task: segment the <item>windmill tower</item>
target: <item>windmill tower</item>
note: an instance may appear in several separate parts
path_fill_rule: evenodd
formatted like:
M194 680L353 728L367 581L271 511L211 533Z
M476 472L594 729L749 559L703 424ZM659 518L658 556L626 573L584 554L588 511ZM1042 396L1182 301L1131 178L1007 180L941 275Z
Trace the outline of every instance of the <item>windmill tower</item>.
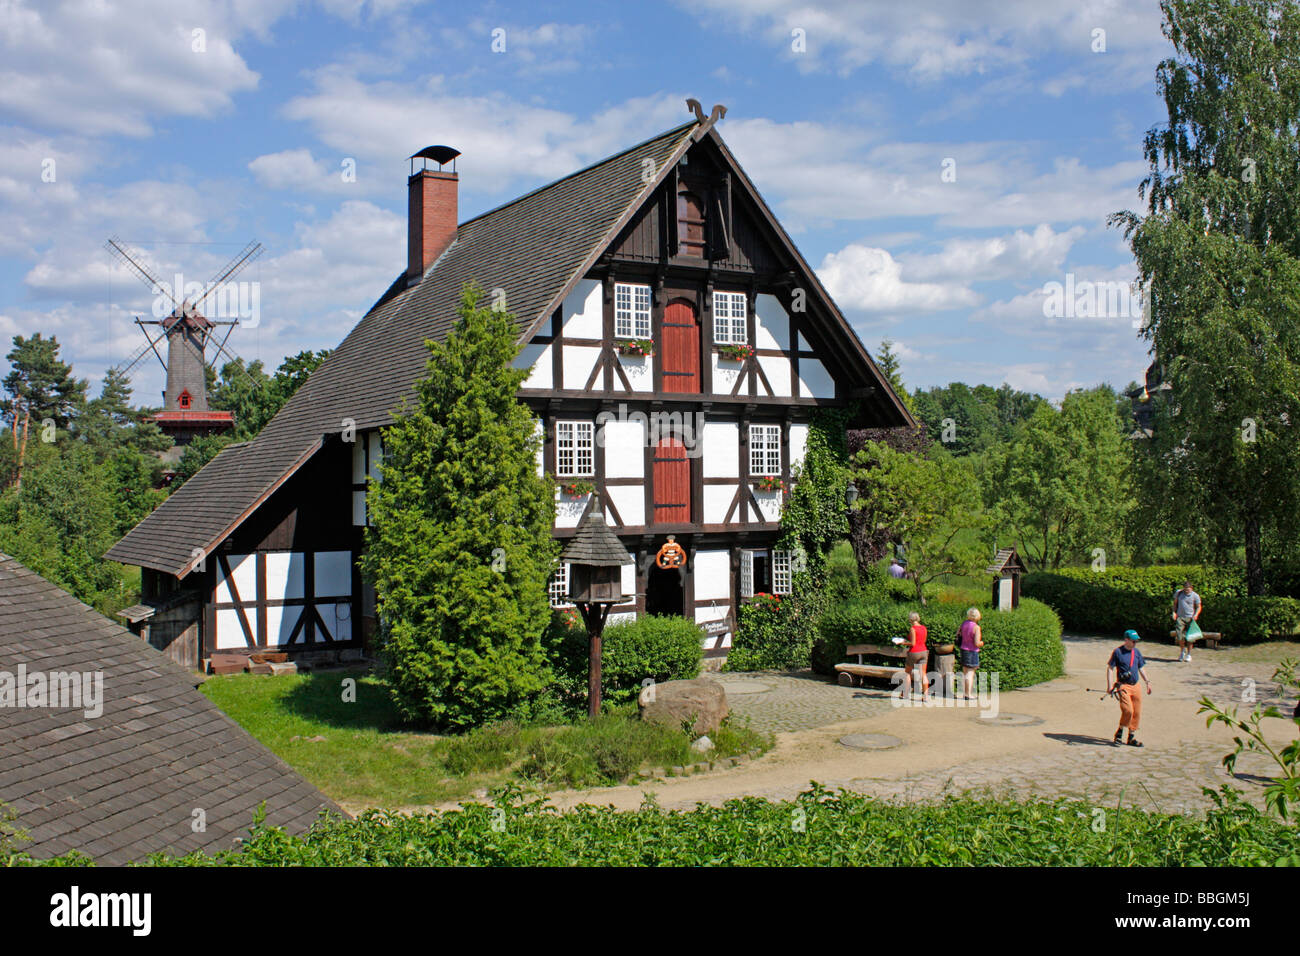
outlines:
M165 318L149 320L135 319L148 343L128 362L118 368L127 375L152 351L166 370L166 385L163 395L163 409L153 417L162 430L172 438L174 446L162 455L164 461L177 462L187 445L196 437L224 431L234 426L233 413L209 408L207 393L208 346L214 346L212 361L222 354L232 361L236 358L225 346L230 334L239 323L237 317L215 320L207 318L201 310L206 301L221 294L229 280L264 251L260 243L251 242L192 297L186 297L182 289L171 289L152 274L116 238L110 238L105 246L123 261L149 286L154 294L165 296L173 308ZM166 347L166 359L158 349L161 343ZM149 331L151 326L160 328L155 336Z

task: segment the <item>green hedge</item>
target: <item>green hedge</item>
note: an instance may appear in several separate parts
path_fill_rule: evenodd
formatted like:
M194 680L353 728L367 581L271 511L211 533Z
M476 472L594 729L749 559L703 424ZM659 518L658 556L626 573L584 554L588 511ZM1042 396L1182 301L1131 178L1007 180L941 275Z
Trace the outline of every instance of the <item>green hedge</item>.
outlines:
M1061 638L1061 621L1049 606L1025 597L1015 611L996 611L981 606L981 627L985 645L981 655L981 668L999 674L999 689L1006 690L1037 684L1063 675L1065 651ZM859 601L828 610L821 620L820 639L813 658L814 670L832 674L834 665L847 659L845 648L852 643L886 644L894 636L906 636L910 612L917 611L928 630L929 645L956 643L959 629L969 605L933 602L925 606L891 601Z
M1172 625L1173 593L1189 578L1205 603L1199 623L1203 630L1223 633L1225 642L1252 643L1300 633L1300 600L1282 597L1248 597L1241 571L1190 566L1165 566L1146 568L1110 568L1102 573L1080 568L1027 574L1022 581L1022 594L1033 596L1057 610L1067 630L1089 633L1119 634L1129 628L1136 628L1145 639L1167 641Z
M637 698L644 679L649 678L657 682L694 678L699 675L703 653L703 633L698 625L684 617L644 615L634 621L609 624L602 634L602 693L605 700L615 703L631 701ZM551 666L563 691L571 695L586 696L589 653L585 628L575 613L560 612L555 614L546 639Z

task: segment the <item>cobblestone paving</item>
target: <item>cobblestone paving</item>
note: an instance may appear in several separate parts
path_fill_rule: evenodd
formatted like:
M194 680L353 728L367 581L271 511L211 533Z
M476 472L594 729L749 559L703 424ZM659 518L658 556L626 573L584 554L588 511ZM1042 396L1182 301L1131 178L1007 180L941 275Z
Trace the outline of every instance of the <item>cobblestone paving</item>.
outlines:
M875 716L890 709L889 691L883 683L879 689L842 687L818 675L802 675L774 672L748 672L738 674L726 673L707 675L723 684L728 692L728 704L735 717L748 720L753 729L768 733L788 732L811 729L843 721ZM759 692L742 692L759 687L768 688Z
M1052 753L1006 754L993 759L958 761L948 768L907 775L819 780L833 789L844 788L892 800L925 801L971 789L1006 796L1063 796L1083 800L1094 806L1122 806L1169 812L1203 812L1209 803L1201 788L1231 784L1259 807L1272 765L1265 757L1243 754L1231 778L1220 764L1230 745L1204 738L1205 720L1198 716L1175 746L1134 748L1112 746L1109 739L1085 734L1047 734L1062 745ZM755 729L776 733L806 730L844 721L876 716L890 709L888 689L843 688L821 677L766 672L749 674L717 674L714 678L747 691L746 680L770 688L763 693L728 693L733 713L747 718ZM1240 703L1243 685L1253 679L1261 703L1277 703L1268 679L1272 666L1215 661L1213 653L1199 655L1194 666L1161 671L1161 693L1167 700L1196 701L1206 695L1221 704ZM789 799L808 787L806 781L787 786L754 788L745 792L773 799ZM1037 694L1007 707L1018 712L1034 714ZM1075 674L1056 683L1072 689L1087 682L1086 675ZM1067 645L1087 645L1089 638L1067 638ZM1150 652L1160 654L1169 649L1156 646Z

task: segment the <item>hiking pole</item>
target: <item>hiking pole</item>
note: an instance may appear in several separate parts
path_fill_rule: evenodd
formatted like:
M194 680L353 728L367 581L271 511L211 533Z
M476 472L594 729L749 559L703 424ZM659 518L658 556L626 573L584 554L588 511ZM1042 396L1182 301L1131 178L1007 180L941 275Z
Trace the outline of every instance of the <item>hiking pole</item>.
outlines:
M1099 691L1102 695L1098 700L1103 700L1108 696L1112 697L1116 696L1116 689L1112 689L1107 691ZM1086 691L1090 693L1098 693L1098 689L1086 688Z

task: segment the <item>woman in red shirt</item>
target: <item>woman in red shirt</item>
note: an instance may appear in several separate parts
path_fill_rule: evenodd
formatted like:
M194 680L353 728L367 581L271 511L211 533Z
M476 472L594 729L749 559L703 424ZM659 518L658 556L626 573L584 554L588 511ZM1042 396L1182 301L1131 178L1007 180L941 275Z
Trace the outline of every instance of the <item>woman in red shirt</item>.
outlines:
M927 636L927 628L921 624L918 612L912 612L909 616L909 635L910 639L905 668L905 696L911 697L915 688L924 699L928 698L928 685L925 668L928 659Z

